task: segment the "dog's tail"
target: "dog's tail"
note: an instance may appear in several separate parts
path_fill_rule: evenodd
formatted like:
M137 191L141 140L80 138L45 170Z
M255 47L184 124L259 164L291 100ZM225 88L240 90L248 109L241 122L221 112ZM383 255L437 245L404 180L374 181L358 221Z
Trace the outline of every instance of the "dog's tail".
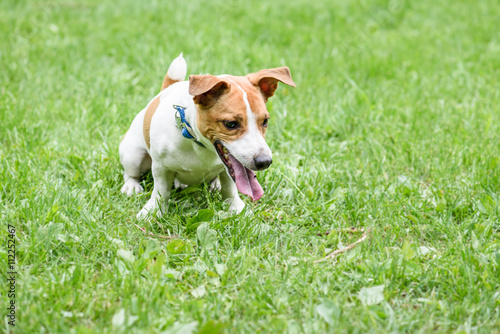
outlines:
M181 81L184 81L187 73L187 65L182 53L178 57L174 59L170 65L162 85L161 90L163 90L174 83Z

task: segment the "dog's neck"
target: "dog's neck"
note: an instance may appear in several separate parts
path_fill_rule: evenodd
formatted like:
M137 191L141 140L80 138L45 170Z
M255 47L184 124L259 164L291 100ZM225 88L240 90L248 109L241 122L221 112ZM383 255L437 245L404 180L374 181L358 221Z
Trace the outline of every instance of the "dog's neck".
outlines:
M175 117L177 126L180 130L183 137L189 140L193 141L198 145L206 149L206 146L198 140L198 137L194 131L193 127L192 127L190 122L186 118L186 107L176 105L172 106L176 109Z
M197 121L198 119L197 114L199 111L191 96L189 96L189 100L187 101L183 99L184 104L180 105L185 108L184 111L184 116L185 120L190 126L189 132L196 140L190 139L183 135L183 137L194 142L195 142L195 147L204 148L209 150L216 154L215 149L209 139L203 136L198 127ZM182 131L181 127L179 126L179 131Z

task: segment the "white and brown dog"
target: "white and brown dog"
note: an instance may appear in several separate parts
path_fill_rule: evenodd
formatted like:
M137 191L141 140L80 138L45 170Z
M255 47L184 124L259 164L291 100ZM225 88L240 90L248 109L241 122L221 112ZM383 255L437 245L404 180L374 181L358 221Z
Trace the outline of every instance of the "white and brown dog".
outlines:
M295 87L288 67L266 69L244 76L220 75L191 75L188 81L184 81L187 71L186 63L182 54L171 63L163 83L161 92L136 116L119 147L120 160L124 168L124 184L120 191L129 195L143 191L140 181L141 175L151 168L154 179L154 188L150 199L136 217L140 218L157 209L160 204L163 210L171 192L174 182L189 185L194 185L219 179L223 198L230 202L230 210L240 213L245 205L238 195L238 190L256 200L262 198L263 190L257 180L254 172L268 168L272 162L272 153L264 138L268 123L269 115L266 106L267 99L273 95L280 82Z

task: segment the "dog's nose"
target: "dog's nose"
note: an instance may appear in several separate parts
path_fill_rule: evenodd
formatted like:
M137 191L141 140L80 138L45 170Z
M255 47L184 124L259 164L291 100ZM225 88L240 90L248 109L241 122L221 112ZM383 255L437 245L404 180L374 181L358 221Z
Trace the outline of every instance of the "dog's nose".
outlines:
M263 170L267 168L271 165L272 161L272 158L268 156L262 155L254 158L254 163L257 170Z

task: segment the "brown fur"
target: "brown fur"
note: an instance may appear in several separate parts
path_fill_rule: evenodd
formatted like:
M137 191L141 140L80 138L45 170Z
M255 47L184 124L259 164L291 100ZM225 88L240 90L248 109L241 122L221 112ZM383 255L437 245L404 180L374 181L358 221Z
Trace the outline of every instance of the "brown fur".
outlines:
M149 150L150 146L150 132L151 120L154 114L158 107L160 101L160 97L158 96L151 102L147 108L144 118L143 125L143 133L146 144Z
M178 81L176 80L171 79L168 75L166 75L162 84L161 91L168 87L174 83Z
M228 78L235 82L246 92L248 101L251 109L255 116L258 128L264 136L267 129L267 127L263 127L262 125L265 119L269 118L269 113L266 106L265 101L262 95L257 87L251 84L247 77L236 76L232 76Z
M247 115L246 108L243 102L243 93L236 87L231 86L227 92L218 98L215 104L210 108L198 108L197 119L198 128L203 136L209 139L213 144L216 140L220 140L224 142L230 142L235 140L242 136L246 131L247 125ZM225 127L224 121L238 121L240 126L238 129L230 130Z
M273 96L278 86L278 82L281 82L290 86L297 87L292 78L290 71L288 67L285 66L277 68L269 69L265 69L258 72L247 75L247 79L248 78L252 84L259 87L263 95L266 102L269 97Z
M242 92L237 86L241 87L246 93L251 110L255 115L258 128L264 137L267 127L262 126L265 120L270 117L265 104L268 97L273 95L278 85L278 81L295 87L288 66L274 69L264 70L244 76L228 76L221 78L209 75L191 75L189 91L198 107L197 122L200 132L213 143L217 140L228 142L238 139L245 133L248 127L248 120ZM224 125L224 121L238 121L240 128L233 130L227 129Z

